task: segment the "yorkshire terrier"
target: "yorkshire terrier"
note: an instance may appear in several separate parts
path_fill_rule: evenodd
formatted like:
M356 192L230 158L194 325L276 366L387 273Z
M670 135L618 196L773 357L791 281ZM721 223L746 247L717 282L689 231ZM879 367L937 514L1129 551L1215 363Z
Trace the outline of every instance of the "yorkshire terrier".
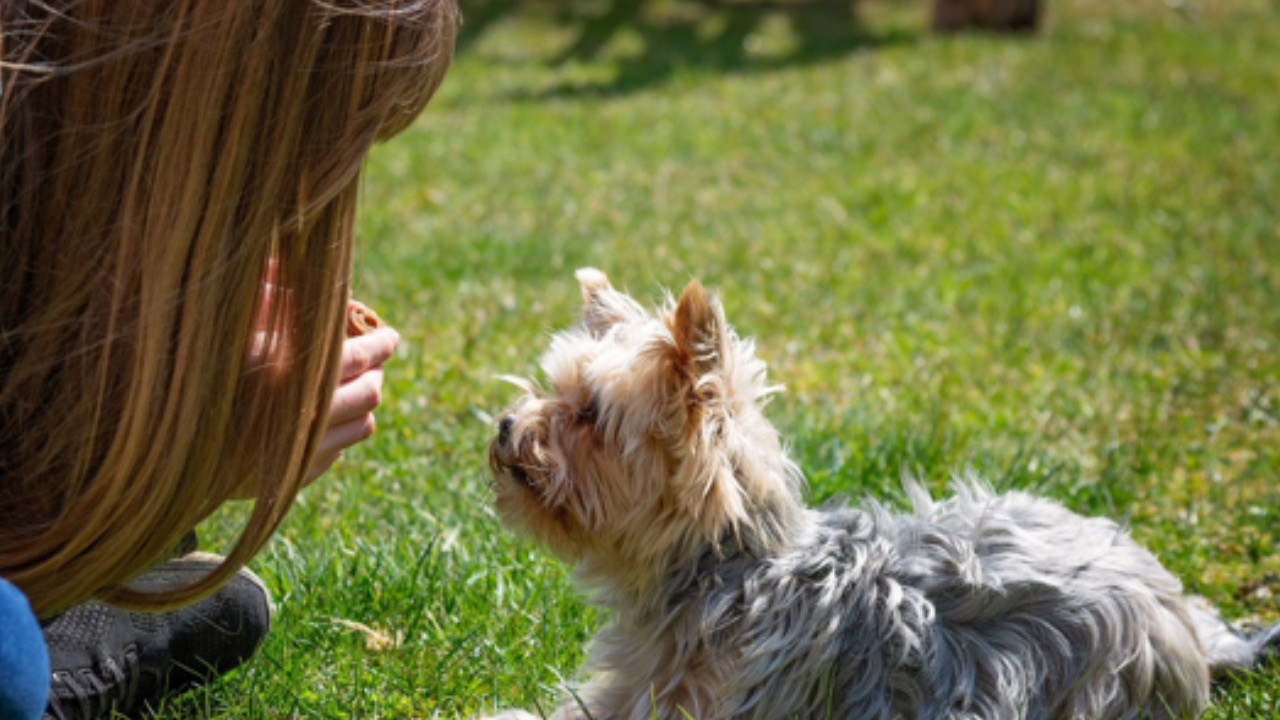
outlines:
M586 304L580 325L556 335L542 361L547 388L516 378L525 394L500 417L490 454L497 508L504 523L531 536L574 567L575 579L610 614L589 650L590 677L552 717L609 720L961 719L986 720L1184 718L1204 709L1213 673L1248 669L1280 645L1280 624L1246 637L1200 601L1183 594L1180 583L1113 521L1078 516L1052 501L1016 491L997 495L975 478L961 480L953 498L938 502L908 481L914 512L901 516L872 501L860 509L809 510L802 504L804 479L761 409L778 387L768 383L752 342L734 335L718 302L695 281L653 314L611 286L602 272L587 268L577 272ZM519 710L500 717L531 718Z

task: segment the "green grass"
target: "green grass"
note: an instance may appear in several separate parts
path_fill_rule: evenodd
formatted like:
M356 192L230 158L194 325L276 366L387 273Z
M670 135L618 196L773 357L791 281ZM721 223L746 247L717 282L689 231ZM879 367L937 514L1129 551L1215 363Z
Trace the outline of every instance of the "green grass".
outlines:
M490 419L514 394L495 375L533 373L550 333L573 322L579 299L572 269L592 264L647 302L695 277L721 292L731 323L756 339L774 377L789 389L770 411L809 474L814 501L900 496L896 480L905 469L941 489L952 472L975 468L1003 487L1034 488L1082 512L1120 517L1189 586L1236 616L1276 621L1280 578L1280 104L1280 6L1273 0L1212 0L1179 7L1154 0L1054 0L1040 36L932 38L923 3L865 3L852 22L846 6L701 12L665 2L610 28L607 16L555 18L548 12L510 12L496 1L476 8L462 51L439 97L410 131L374 152L365 184L356 288L405 337L399 359L389 366L379 433L304 494L279 536L253 564L277 596L277 626L258 656L237 674L180 702L168 716L345 718L466 717L502 706L551 709L558 679L576 672L584 642L603 617L574 594L565 569L501 528L489 506L485 461ZM1220 691L1211 718L1280 718L1280 668ZM370 648L351 621L385 634L391 647ZM225 541L234 516L225 512L204 534Z

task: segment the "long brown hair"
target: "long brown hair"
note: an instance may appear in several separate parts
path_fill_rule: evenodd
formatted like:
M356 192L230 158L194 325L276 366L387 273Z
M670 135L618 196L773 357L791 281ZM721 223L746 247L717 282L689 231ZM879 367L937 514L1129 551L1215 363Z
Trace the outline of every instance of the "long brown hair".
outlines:
M159 608L187 602L213 591L258 551L277 527L303 484L335 386L351 262L358 170L371 144L406 127L439 85L452 54L459 14L450 0L6 0L0 10L0 491L0 574L23 589L38 614L51 613L94 595L134 607ZM223 567L192 587L149 596L122 586L210 513L245 486L257 500Z

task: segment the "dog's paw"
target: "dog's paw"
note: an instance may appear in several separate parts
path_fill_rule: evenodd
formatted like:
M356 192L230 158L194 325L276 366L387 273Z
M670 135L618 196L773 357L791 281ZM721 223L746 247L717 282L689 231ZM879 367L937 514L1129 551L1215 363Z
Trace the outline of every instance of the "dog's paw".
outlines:
M540 720L536 716L527 712L519 710L507 710L498 714L484 718L483 720Z

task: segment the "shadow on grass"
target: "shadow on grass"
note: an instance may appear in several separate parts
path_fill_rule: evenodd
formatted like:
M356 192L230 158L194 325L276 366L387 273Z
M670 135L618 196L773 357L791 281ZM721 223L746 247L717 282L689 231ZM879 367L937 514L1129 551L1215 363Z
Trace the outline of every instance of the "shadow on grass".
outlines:
M872 34L859 23L854 0L560 0L474 0L464 8L465 18L458 49L463 54L497 24L520 13L536 13L571 31L574 40L547 61L550 65L611 60L617 64L617 75L607 82L563 84L533 93L522 94L518 99L545 99L570 96L626 94L664 82L680 71L748 72L816 62L861 50L916 41L914 32L898 29ZM619 53L614 47L621 39L630 49Z

